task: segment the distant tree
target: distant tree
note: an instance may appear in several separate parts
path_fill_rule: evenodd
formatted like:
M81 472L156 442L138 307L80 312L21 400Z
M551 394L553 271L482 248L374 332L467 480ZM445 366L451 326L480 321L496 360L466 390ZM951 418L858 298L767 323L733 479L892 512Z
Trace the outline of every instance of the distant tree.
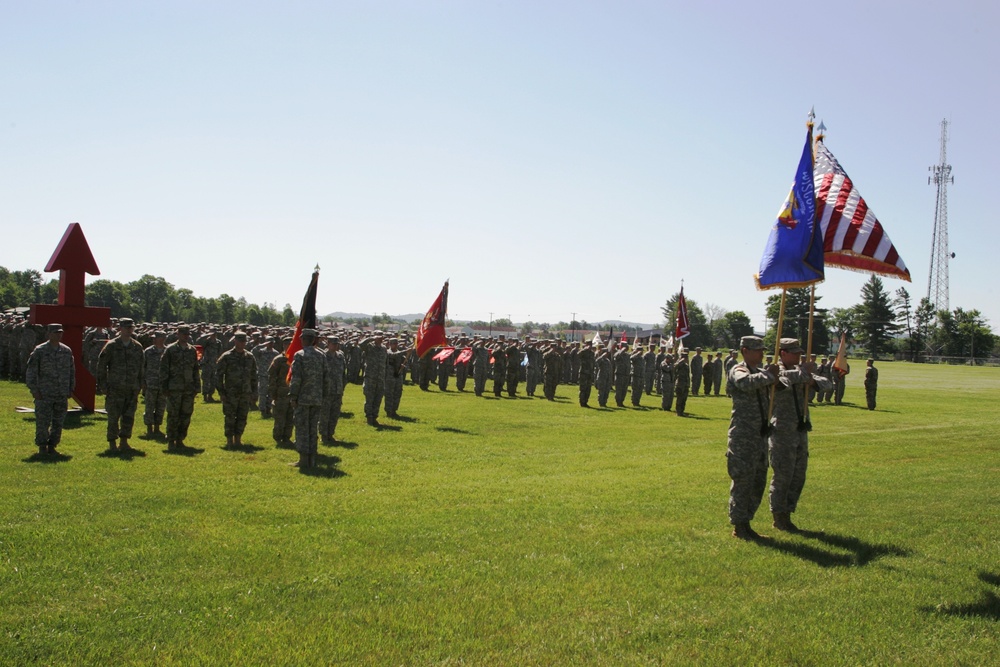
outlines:
M990 331L978 310L967 311L957 307L954 311L938 311L938 325L934 333L934 345L944 356L961 357L977 357L990 356L995 346L996 338Z
M912 305L911 299L908 292L903 286L896 290L892 303L895 313L897 323L901 330L906 332L906 340L907 358L912 361L916 361L917 349L914 344L913 328Z
M147 322L166 320L171 318L162 317L163 307L174 291L174 287L163 278L145 274L139 279L130 283L125 286L131 302L133 313L140 321Z
M520 336L529 335L533 331L535 327L535 323L529 320L522 324L519 330Z
M229 324L236 321L235 315L236 309L236 300L231 296L224 293L218 297L219 315L219 319L213 321Z
M685 296L689 323L691 332L689 336L684 339L685 348L704 347L713 347L712 335L706 321L706 317L697 302ZM663 315L665 319L664 329L669 337L676 329L677 313L677 308L680 292L672 295L661 309Z
M808 345L809 335L810 287L788 289L786 293L784 313L781 329L781 338L797 338L804 348ZM817 294L813 300L813 329L812 350L814 354L822 354L830 349L830 339L828 327L829 312L817 305L823 297ZM774 350L777 325L781 311L781 292L768 296L766 310L768 320L777 324L765 334L765 348Z
M291 305L286 303L282 312L281 323L285 326L294 326L296 323L298 318L296 313L292 309Z
M110 308L112 317L124 317L130 314L127 309L128 296L123 284L113 281L102 279L93 282L85 287L85 300L87 305Z
M865 345L870 356L876 357L890 347L890 341L899 328L896 322L897 318L890 299L879 276L872 274L869 280L862 288L862 303L857 305L858 320L857 339Z
M493 321L493 327L513 327L512 321L508 318L499 318L494 320Z
M914 325L912 337L913 346L918 355L923 352L928 351L932 343L936 326L936 313L933 305L928 297L923 297L920 302L914 314Z
M727 347L738 349L740 340L743 336L749 335L753 335L753 328L750 318L742 311L731 311L724 314L721 319L716 322L718 332L722 339L723 344Z

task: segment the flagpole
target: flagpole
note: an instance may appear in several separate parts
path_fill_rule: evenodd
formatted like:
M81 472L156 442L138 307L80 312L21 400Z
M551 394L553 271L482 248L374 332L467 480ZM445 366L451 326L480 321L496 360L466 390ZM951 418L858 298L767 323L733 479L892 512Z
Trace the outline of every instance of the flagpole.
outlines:
M807 343L805 362L810 362L812 357L812 349L814 326L815 282L810 287L809 321ZM804 419L807 423L809 420L809 401L805 400ZM806 392L806 399L808 399L808 386Z
M779 314L776 331L774 360L777 364L780 359L780 345L785 309L787 289L783 287L782 291ZM776 384L772 384L770 390L768 418L768 424L773 416L774 403L776 388Z

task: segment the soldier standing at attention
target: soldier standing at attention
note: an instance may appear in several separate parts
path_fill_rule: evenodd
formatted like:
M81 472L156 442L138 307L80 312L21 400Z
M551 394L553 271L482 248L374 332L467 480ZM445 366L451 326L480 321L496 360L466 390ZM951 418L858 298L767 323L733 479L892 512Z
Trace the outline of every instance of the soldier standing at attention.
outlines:
M406 370L406 361L408 350L399 348L399 342L397 338L389 338L389 347L386 354L385 383L385 410L388 417L395 419L399 418L398 412L403 386L403 380ZM453 355L458 356L457 348Z
M526 347L525 352L528 360L528 364L526 370L526 383L525 387L527 395L531 397L535 396L537 385L542 382L543 370L544 365L542 352L540 348L540 341L532 341L530 337L525 337L525 343Z
M387 351L383 344L383 332L376 331L372 337L363 339L359 344L364 353L364 372L363 391L365 398L365 404L364 408L368 426L379 426L377 420L381 407L384 395L387 358ZM296 416L296 426L298 429L299 420Z
M612 387L613 375L613 368L611 359L605 349L599 344L595 362L596 370L595 386L598 392L598 400L599 406L603 408L607 407L607 401Z
M222 404L224 419L224 428L227 447L242 447L242 438L251 404L257 394L257 386L258 378L256 360L252 354L246 350L247 334L238 330L233 336L234 347L220 356L216 365L216 384Z
M291 379L288 387L290 404L295 413L296 448L299 454L299 460L289 465L301 468L315 467L318 441L318 426L324 399L330 390L330 383L326 355L314 347L318 332L313 329L302 329L300 337L303 348L294 354L291 366ZM366 371L366 384L368 376Z
M478 338L474 340L472 347L472 369L474 384L474 392L476 396L482 396L485 388L488 373L489 357L489 351L485 346L483 340Z
M876 406L876 400L878 377L878 370L874 367L874 358L868 358L867 363L864 383L868 410L875 410Z
M467 354L468 346L468 342L466 338L461 338L456 345L454 370L455 370L456 387L459 392L464 392L467 381L469 368L469 359L459 360L463 353Z
M195 396L202 388L196 349L190 343L190 327L186 325L179 325L176 330L176 341L166 347L160 362L160 389L167 401L167 428L168 450L175 451L185 446L184 441L187 435L193 410Z
M650 342L647 353L643 356L644 379L645 381L644 390L647 395L652 395L657 371L657 353L656 346Z
M203 399L205 403L214 402L215 382L215 370L217 362L223 351L223 344L218 338L215 328L208 330L207 335L201 338L197 343L202 346L201 370Z
M796 511L798 501L804 486L808 461L808 433L812 426L805 418L808 388L817 383L821 391L827 387L825 378L813 374L817 367L813 362L800 363L803 350L796 338L781 338L779 345L779 375L774 398L772 429L769 442L770 463L773 471L770 487L770 506L774 519L773 526L779 530L793 532L798 530L789 516Z
M319 423L319 436L324 445L331 446L336 443L335 434L342 408L347 358L340 349L340 340L338 336L326 336L327 346L325 351L328 369L330 389L324 400L321 411Z
M727 394L731 396L733 404L728 434L727 467L731 482L729 508L730 523L734 526L732 536L745 540L756 540L762 537L753 530L750 524L762 500L767 480L767 457L770 426L768 421L769 387L777 381L778 368L772 366L767 369L761 367L764 351L763 340L755 336L744 336L741 340L741 351L744 362L733 365L727 377Z
M119 322L119 335L108 342L98 356L97 385L105 391L105 404L107 415L107 438L110 452L118 452L118 440L123 453L131 450L128 441L132 434L139 393L143 384L144 372L144 351L141 344L133 338L134 322L131 318L122 318Z
M613 358L614 368L615 399L617 407L624 407L624 402L630 379L631 361L627 343L623 343L615 353Z
M835 382L834 391L834 399L835 405L841 405L846 389L846 377L850 372L850 366L845 362L847 367L846 370L842 370L834 366L832 374Z
M494 394L497 398L501 396L504 388L507 370L506 367L507 362L505 345L504 341L499 341L490 352L493 359L493 368Z
M729 357L727 357L724 363L724 375L727 379L732 367L738 363L737 352L735 349L731 349L729 353ZM729 397L728 380L726 386L726 396Z
M142 389L145 403L144 415L143 419L147 429L147 438L164 435L160 429L163 419L167 400L160 389L160 367L162 356L166 348L165 342L166 338L166 331L156 330L153 334L153 343L143 351L144 368Z
M39 450L39 454L54 454L59 443L68 406L68 400L75 388L75 364L73 354L69 347L61 343L64 328L59 324L49 324L47 328L47 341L34 348L28 358L25 371L26 384L34 400L36 428L35 443Z
M505 351L507 372L506 375L506 387L508 396L515 397L517 393L517 389L519 382L519 375L521 368L521 353L518 342L515 337Z
M557 388L562 370L562 358L558 347L552 340L543 353L544 376L543 383L543 393L546 399L550 401L554 401Z
M630 366L631 390L631 402L634 407L639 407L645 386L645 367L644 352L641 345L636 345L633 353L629 356Z
M251 351L255 359L257 369L258 407L263 418L269 418L271 414L271 398L267 376L268 370L272 362L280 353L274 348L274 337L266 336L261 343L254 347Z
M723 367L722 353L717 351L713 363L713 372L712 376L713 380L713 393L715 396L719 396L722 385L724 368Z
M699 395L699 390L702 384L704 360L702 356L702 347L695 347L695 356L691 359L689 364L692 387L691 388L691 394L695 396ZM706 388L706 394L708 393Z
M292 438L294 426L294 410L289 400L287 379L292 361L283 353L273 359L268 369L268 390L271 397L273 422L272 435L278 447L290 448L292 444ZM283 342L286 350L292 339L287 337Z
M579 403L581 407L589 407L589 400L594 380L595 355L590 342L585 342L582 348L578 354L579 366L578 376L579 386Z
M674 366L674 356L670 353L666 353L663 360L660 365L661 385L661 408L665 411L672 411L674 399L674 381L675 377Z
M676 405L675 409L678 416L684 416L690 384L690 370L688 360L689 351L684 349L679 352L677 361L674 365L674 390L676 401Z

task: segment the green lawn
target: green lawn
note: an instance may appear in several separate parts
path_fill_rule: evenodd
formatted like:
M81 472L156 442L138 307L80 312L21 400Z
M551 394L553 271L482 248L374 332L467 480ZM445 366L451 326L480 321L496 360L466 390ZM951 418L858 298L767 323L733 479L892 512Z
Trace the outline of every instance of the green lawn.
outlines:
M378 431L364 425L360 387L350 385L338 434L344 445L321 448L321 468L309 476L287 466L296 453L274 448L269 422L252 414L242 453L223 450L221 407L197 402L187 456L168 454L163 442L134 440L142 454L128 459L106 456L103 416L80 417L64 435L60 460L33 457L33 417L12 410L31 401L23 385L0 382L0 664L246 664L629 665L633 664L980 665L1000 663L1000 369L883 363L878 411L866 411L860 373L851 376L845 406L814 408L809 476L795 521L809 534L775 534L765 507L753 525L774 539L757 545L730 538L725 448L730 402L724 398L690 398L690 419L653 409L584 410L575 405L575 388L561 386L557 403L405 388L399 420Z

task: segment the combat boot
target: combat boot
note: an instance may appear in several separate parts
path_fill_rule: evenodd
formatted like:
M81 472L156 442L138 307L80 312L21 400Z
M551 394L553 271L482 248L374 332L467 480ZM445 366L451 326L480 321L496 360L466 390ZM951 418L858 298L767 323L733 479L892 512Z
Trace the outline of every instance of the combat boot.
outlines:
M242 444L241 435L235 435L233 439L233 446L238 447L242 446Z
M738 539L749 541L753 541L758 537L751 527L749 523L739 523L734 525L732 536Z
M120 440L120 451L125 452L133 451L128 442L128 438L122 437Z
M108 451L112 453L117 453L118 451L117 441L115 440L108 440Z
M298 461L287 464L291 467L296 467L302 469L308 467L308 454L299 453L299 457Z
M232 448L234 443L234 440L232 436L226 436L226 443L225 447L228 448Z
M776 512L772 514L774 518L773 527L779 530L787 532L798 532L799 529L793 524L790 518L790 513L782 513Z
M151 438L153 437L154 429L153 425L147 425L147 438Z

